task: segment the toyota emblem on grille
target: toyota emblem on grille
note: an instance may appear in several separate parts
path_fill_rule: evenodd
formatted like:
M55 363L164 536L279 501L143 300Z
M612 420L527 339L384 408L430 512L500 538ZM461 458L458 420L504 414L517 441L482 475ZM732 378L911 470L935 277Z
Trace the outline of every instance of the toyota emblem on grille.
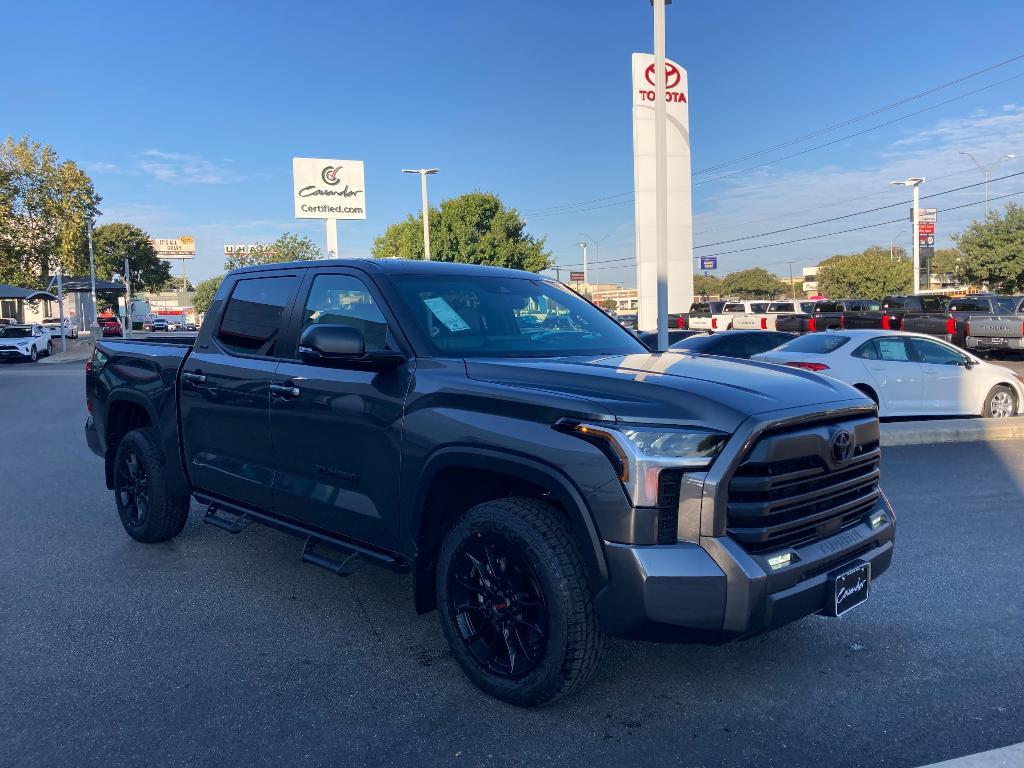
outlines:
M838 464L844 463L851 458L853 450L853 438L850 432L844 430L840 430L833 435L831 442L831 452L833 461Z

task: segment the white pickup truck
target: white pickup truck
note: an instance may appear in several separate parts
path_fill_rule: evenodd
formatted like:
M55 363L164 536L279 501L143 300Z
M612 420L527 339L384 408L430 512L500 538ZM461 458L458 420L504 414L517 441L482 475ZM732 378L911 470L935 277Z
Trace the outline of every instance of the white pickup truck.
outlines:
M816 301L791 301L774 301L769 303L764 311L746 313L733 318L732 328L739 330L777 330L776 321L780 315L806 314L812 315Z
M730 330L734 328L733 320L737 317L744 314L764 312L768 309L770 302L766 301L727 301L725 302L711 302L692 305L689 320L689 329L715 331ZM700 308L695 312L694 307Z

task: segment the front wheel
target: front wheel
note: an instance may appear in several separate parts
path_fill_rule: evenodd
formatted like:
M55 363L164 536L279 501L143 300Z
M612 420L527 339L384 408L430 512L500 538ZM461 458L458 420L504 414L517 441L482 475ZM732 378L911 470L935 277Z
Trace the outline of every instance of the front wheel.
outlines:
M578 550L562 513L546 502L528 498L509 498L480 504L465 514L447 535L441 549L436 575L440 619L446 639L465 674L483 691L503 701L522 707L549 703L583 685L597 668L603 645L588 579Z
M39 356L37 348L33 345L30 352L30 359L32 363L37 362Z
M154 429L143 428L131 431L123 437L117 447L114 469L114 490L116 507L123 526L128 534L137 541L148 543L167 541L181 532L187 520L189 504L188 497L176 497L168 493L163 459Z
M1015 416L1017 411L1017 405L1016 398L1013 391L1009 387L1000 385L993 388L987 396L982 415L987 418L1005 418Z

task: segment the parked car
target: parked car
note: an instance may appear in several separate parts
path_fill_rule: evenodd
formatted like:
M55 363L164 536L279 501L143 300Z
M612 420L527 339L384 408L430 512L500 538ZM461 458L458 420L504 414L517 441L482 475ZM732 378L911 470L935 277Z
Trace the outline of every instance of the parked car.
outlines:
M122 336L123 332L121 322L115 317L99 317L98 321L100 328L102 337L115 336Z
M226 275L195 340L100 340L86 369L87 443L100 458L122 526L136 541L166 541L183 530L192 496L206 508L205 521L233 532L257 522L303 538L302 560L344 577L366 563L413 575L415 608L422 613L436 609L453 657L476 686L499 699L519 705L545 703L578 688L596 669L604 635L719 641L744 637L814 613L841 614L867 597L865 585L889 568L896 522L879 485L879 427L873 403L845 383L793 369L718 358L651 353L632 334L564 285L530 272L443 262L353 259L297 262L240 269ZM523 328L515 320L525 310L569 317L574 330ZM792 465L800 466L800 483L791 482Z
M671 350L677 351L746 359L756 354L766 352L793 340L794 334L769 331L750 331L729 330L718 333L693 335L672 345Z
M197 332L197 325L193 322L187 321L184 322L182 327L184 331L191 332Z
M143 325L144 330L153 332L158 331L168 331L168 323L166 319L161 317L154 317L145 321Z
M705 333L700 331L674 328L670 326L668 329L668 339L670 347L676 343L681 341L691 336ZM657 331L646 331L635 334L649 349L656 349L657 345Z
M0 359L9 360L30 360L34 363L41 356L50 356L53 352L52 340L48 330L40 324L7 324L0 327Z
M1024 398L1024 377L1010 369L988 363L948 343L927 335L890 331L846 330L804 335L773 351L758 355L753 359L817 372L853 385L877 403L880 416L959 416L1009 417L1018 414Z
M614 320L624 327L631 330L636 330L638 325L638 314L619 314Z
M840 299L838 300L818 300L813 303L810 314L804 313L779 315L775 320L775 328L780 331L802 333L844 329L846 312L873 312L881 310L881 302L867 299Z
M690 307L687 322L689 329L696 330L703 330L708 331L713 329L713 317L721 313L726 303L725 301L709 301L707 302L693 302Z
M182 330L183 322L180 318L168 318L166 321L166 327L167 331L171 332L175 331Z
M52 337L60 338L62 336L73 339L78 338L79 332L77 328L70 318L65 317L63 321L63 323L59 317L55 318L45 318L42 324L50 333Z
M778 330L777 322L780 318L798 315L809 317L813 313L816 301L812 300L800 301L784 300L786 301L771 301L763 311L746 313L737 316L733 319L732 328L739 330Z
M969 349L984 353L1001 355L1011 351L1024 351L1024 296L1003 296L1001 297L987 297L987 304L996 306L992 314L970 314L967 319L965 330L965 346ZM950 304L967 309L964 303L968 300L974 301L974 297L966 297L965 301L956 299Z

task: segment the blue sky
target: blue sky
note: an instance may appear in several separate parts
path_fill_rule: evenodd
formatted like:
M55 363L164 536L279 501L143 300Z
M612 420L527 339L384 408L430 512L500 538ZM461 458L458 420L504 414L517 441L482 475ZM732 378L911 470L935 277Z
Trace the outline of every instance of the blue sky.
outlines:
M595 261L622 259L633 254L629 54L651 49L651 15L648 0L357 3L297 2L18 3L5 9L4 47L0 51L0 135L28 135L87 167L104 199L102 222L130 220L157 237L196 234L200 254L189 271L200 278L221 271L223 244L270 241L286 230L307 234L323 245L323 224L293 220L290 190L292 156L365 159L368 219L339 225L342 256L364 256L384 227L419 208L418 181L399 172L402 167L439 167L431 182L432 202L476 189L496 192L527 216L530 233L545 237L560 264L578 263L580 238L602 241ZM689 70L693 169L704 169L832 125L1024 53L1024 5L1020 2L688 2L677 0L668 10L668 54ZM1024 70L1024 58L906 105L723 171L768 165L694 188L696 245L726 240L910 199L887 181L911 175L929 176L926 193L978 182L981 175L959 151L973 150L984 162L1014 151L1019 160L1002 164L994 176L1024 170L1024 77L1000 83ZM722 271L759 265L782 272L789 258L801 265L897 237L909 245L909 225L897 224L796 244L721 256ZM901 207L779 235L695 251L705 254L849 228L902 216ZM981 204L938 215L940 241L981 213ZM891 125L788 160L779 157L924 109ZM633 283L633 269L620 263L601 267L598 278ZM935 199L938 208L981 200L977 188ZM1024 190L1024 176L991 184L992 197ZM551 206L609 197L598 202L550 211Z

